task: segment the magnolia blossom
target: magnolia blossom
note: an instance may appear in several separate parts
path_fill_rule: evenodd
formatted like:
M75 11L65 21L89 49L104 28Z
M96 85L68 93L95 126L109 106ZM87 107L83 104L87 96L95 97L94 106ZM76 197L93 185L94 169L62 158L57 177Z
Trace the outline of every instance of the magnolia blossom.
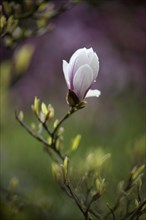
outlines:
M84 98L91 97L99 97L100 93L100 91L96 89L94 90L91 89L92 86L96 81L99 69L99 60L97 55L93 50L92 48L88 49L84 48L81 48L76 51L71 57L69 61L69 63L64 60L63 61L63 70L65 78L69 91L70 91L75 94L79 101L80 103Z

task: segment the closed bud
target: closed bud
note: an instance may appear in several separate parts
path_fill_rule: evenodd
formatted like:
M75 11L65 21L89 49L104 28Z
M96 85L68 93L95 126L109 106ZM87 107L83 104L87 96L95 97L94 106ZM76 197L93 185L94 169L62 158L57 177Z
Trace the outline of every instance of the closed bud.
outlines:
M32 110L36 113L34 114L39 115L39 104L40 100L36 97L35 96L34 103L32 106Z
M68 171L68 164L69 162L68 157L65 157L63 164L64 172L65 179L66 179Z
M99 98L100 92L98 89L94 90L91 89L92 85L96 82L96 80L99 70L99 60L97 55L93 50L92 48L89 49L85 48L81 48L76 51L71 57L69 61L69 64L67 61L63 60L63 69L64 75L67 85L69 92L67 96L67 103L72 107L76 106L77 105L82 102L85 98L94 96Z

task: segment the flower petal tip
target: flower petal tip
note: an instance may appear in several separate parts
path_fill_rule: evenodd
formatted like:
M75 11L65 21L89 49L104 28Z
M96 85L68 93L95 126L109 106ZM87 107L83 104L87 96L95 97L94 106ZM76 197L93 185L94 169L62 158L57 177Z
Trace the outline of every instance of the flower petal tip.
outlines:
M100 91L96 89L97 90L92 90L90 89L87 93L85 98L92 97L97 97L98 98L101 94L101 92Z

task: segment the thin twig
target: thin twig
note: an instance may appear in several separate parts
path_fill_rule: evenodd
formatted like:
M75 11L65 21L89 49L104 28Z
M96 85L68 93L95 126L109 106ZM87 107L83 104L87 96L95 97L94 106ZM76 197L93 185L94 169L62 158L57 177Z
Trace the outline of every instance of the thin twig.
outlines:
M41 136L37 134L34 132L33 133L33 129L32 131L24 121L19 119L19 117L15 111L15 116L18 121L22 127L26 128L25 129L28 133L39 141L46 145L46 146L50 147L50 146L46 140Z
M75 193L73 189L73 188L70 183L66 182L65 185L69 191L72 197L72 198L75 202L84 216L85 216L85 212L81 204L79 199Z
M135 212L134 210L134 214L133 212L129 220L133 220L134 218L134 217L138 216L138 213L140 217L141 213L140 213L144 205L146 205L146 199L144 199L144 201L140 204L136 210ZM145 209L145 211L146 211L146 210Z
M107 203L108 210L109 208L111 215L112 213L113 220L115 220L115 216L114 211Z
M52 135L46 124L46 120L45 122L42 122L40 118L35 111L34 114L37 119L42 125L43 127L50 136L52 137Z
M63 156L59 150L55 148L54 144L49 145L47 141L41 136L32 131L26 123L22 120L20 120L20 119L16 112L15 111L15 116L18 121L23 128L25 128L26 131L32 136L36 139L41 142L46 146L50 148L55 152L57 153L57 155L62 159L60 160L64 160L65 157Z
M100 215L100 214L95 213L93 210L89 209L89 211L92 215L98 219L103 220L103 219Z

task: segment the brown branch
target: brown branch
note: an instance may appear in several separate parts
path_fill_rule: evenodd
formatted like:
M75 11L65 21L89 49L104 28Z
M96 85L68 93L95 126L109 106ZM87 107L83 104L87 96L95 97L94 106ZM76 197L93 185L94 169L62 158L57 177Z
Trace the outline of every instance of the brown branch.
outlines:
M70 194L72 197L71 197L75 202L84 216L85 216L85 212L83 207L82 206L80 201L73 189L72 185L68 182L65 182L65 185L67 189L68 189Z

